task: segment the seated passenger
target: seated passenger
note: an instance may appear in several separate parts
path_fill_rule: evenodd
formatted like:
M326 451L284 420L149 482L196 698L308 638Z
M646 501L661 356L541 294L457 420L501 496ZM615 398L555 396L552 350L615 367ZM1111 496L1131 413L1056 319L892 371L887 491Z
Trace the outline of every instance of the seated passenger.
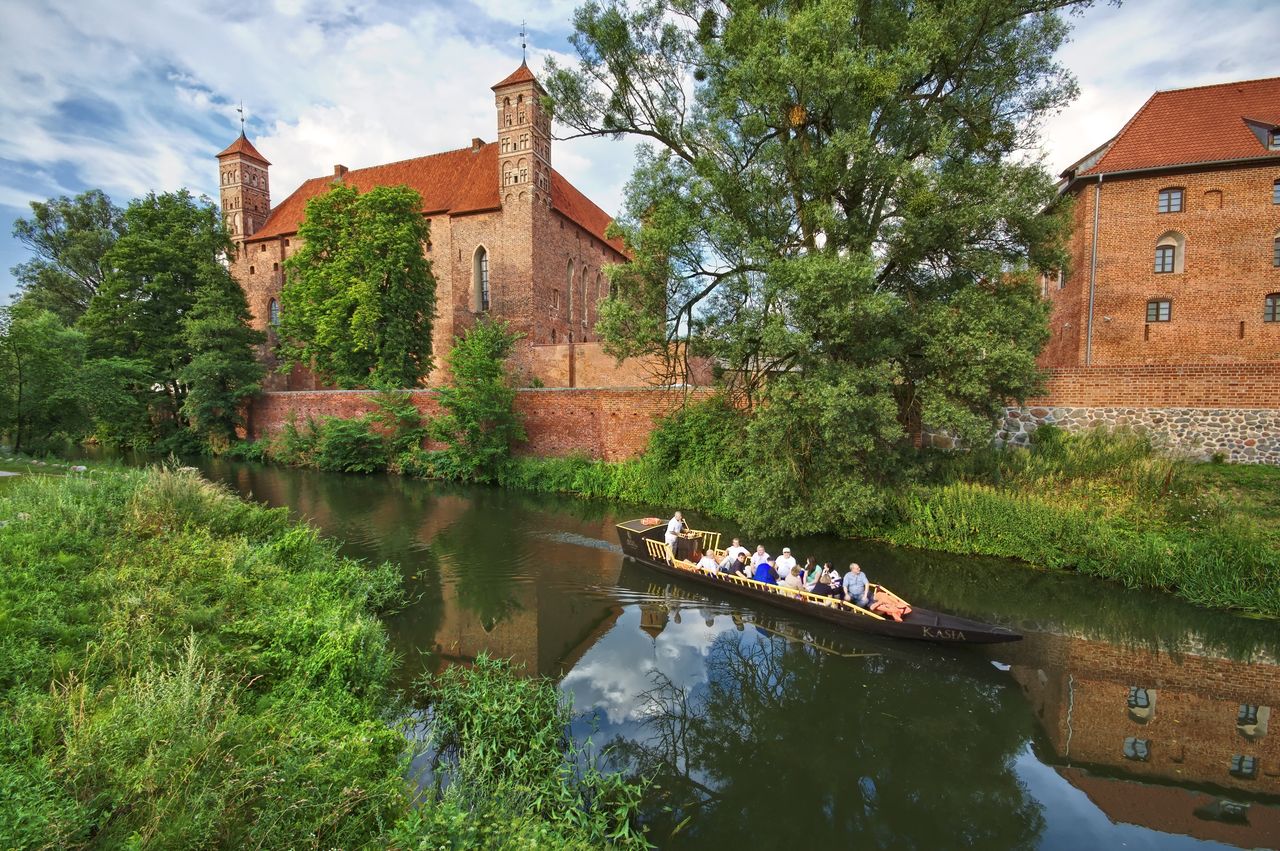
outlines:
M867 608L869 604L868 595L868 581L866 575L862 573L860 566L856 562L849 565L849 569L843 580L843 599L863 608Z
M772 558L766 551L764 545L758 545L756 552L751 555L751 564L753 568L757 567L761 562L771 562Z
M779 583L789 589L799 591L805 590L802 571L798 569L794 569Z
M732 539L732 545L726 549L726 557L736 557L737 553L749 554L747 549L741 546L740 539L736 537Z
M696 563L697 567L702 570L713 573L717 571L719 566L714 557L709 553L703 553Z
M806 560L805 566L801 569L802 573L802 580L806 587L811 586L816 582L820 572L820 567L813 556L809 556Z
M718 572L723 573L748 577L750 569L748 564L746 551L742 551L733 556L728 556L721 564Z
M769 584L776 584L778 579L778 574L773 565L766 561L762 561L756 566L753 578L757 581Z
M797 564L796 559L792 556L790 547L784 547L781 554L775 562L775 567L781 580L785 580L795 568Z

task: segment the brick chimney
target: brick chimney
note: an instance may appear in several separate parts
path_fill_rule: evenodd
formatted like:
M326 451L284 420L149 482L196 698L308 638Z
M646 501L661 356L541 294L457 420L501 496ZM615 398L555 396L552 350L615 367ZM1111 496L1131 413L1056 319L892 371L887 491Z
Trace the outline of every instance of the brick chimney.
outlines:
M333 166L333 182L337 183L342 181L349 170L345 165L337 164Z
M477 152L483 147L485 143L481 138L477 137L473 137L471 141L471 147L473 152Z

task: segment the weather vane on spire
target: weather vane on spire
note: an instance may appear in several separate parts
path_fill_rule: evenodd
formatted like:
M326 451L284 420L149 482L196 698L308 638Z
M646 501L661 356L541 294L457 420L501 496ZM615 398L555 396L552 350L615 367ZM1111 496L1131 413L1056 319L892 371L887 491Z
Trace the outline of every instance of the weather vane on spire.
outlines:
M239 114L239 118L241 126L241 134L244 135L245 125L244 110L243 106L243 102L241 99L240 105L235 109Z
M522 63L527 60L526 50L527 46L527 24L525 20L522 20L522 25L520 33L522 41L521 48L522 46Z

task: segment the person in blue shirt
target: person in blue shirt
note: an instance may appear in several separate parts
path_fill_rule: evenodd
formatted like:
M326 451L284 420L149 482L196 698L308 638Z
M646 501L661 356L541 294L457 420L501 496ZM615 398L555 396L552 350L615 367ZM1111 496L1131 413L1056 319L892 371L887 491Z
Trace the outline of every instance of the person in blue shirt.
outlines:
M755 573L753 578L757 581L772 584L776 584L778 580L778 574L775 568L767 561L760 561L755 568Z
M842 585L845 600L867 609L869 604L868 595L868 580L857 563L850 563L848 572L844 576Z

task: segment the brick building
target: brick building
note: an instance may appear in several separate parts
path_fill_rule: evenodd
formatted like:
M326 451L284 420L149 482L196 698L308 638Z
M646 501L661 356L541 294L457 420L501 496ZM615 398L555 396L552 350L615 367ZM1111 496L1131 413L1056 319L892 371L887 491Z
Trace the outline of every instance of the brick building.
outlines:
M1243 362L1280 360L1280 78L1156 92L1114 138L1064 171L1064 193L1074 201L1069 270L1045 284L1052 306L1051 339L1041 363L1054 367Z
M1280 464L1280 77L1155 93L1115 137L1064 171L1063 195L1073 203L1068 269L1042 283L1051 306L1050 339L1039 361L1049 371L1045 395L1009 409L996 440L1022 444L1038 426L1049 422L1072 430L1099 425L1141 427L1169 447L1203 457L1220 454L1234 461Z
M437 315L432 338L437 368L426 383L439 381L444 357L455 338L485 313L507 320L513 329L525 335L514 359L516 370L546 386L581 386L575 377L584 370L602 384L621 386L644 384L644 364L615 364L600 352L594 333L598 302L609 293L603 266L625 260L622 244L605 236L610 217L552 168L551 120L541 104L545 91L524 63L494 87L497 142L473 138L466 148L355 170L338 164L331 175L309 179L273 208L270 202L269 163L243 134L218 155L222 209L237 250L231 272L246 290L254 326L269 333L278 316L283 261L298 248L297 232L307 200L340 182L364 192L375 186L405 184L421 194L431 238L424 250L437 280ZM267 390L315 389L317 380L303 369L288 375L270 375ZM262 353L272 366L269 346Z

